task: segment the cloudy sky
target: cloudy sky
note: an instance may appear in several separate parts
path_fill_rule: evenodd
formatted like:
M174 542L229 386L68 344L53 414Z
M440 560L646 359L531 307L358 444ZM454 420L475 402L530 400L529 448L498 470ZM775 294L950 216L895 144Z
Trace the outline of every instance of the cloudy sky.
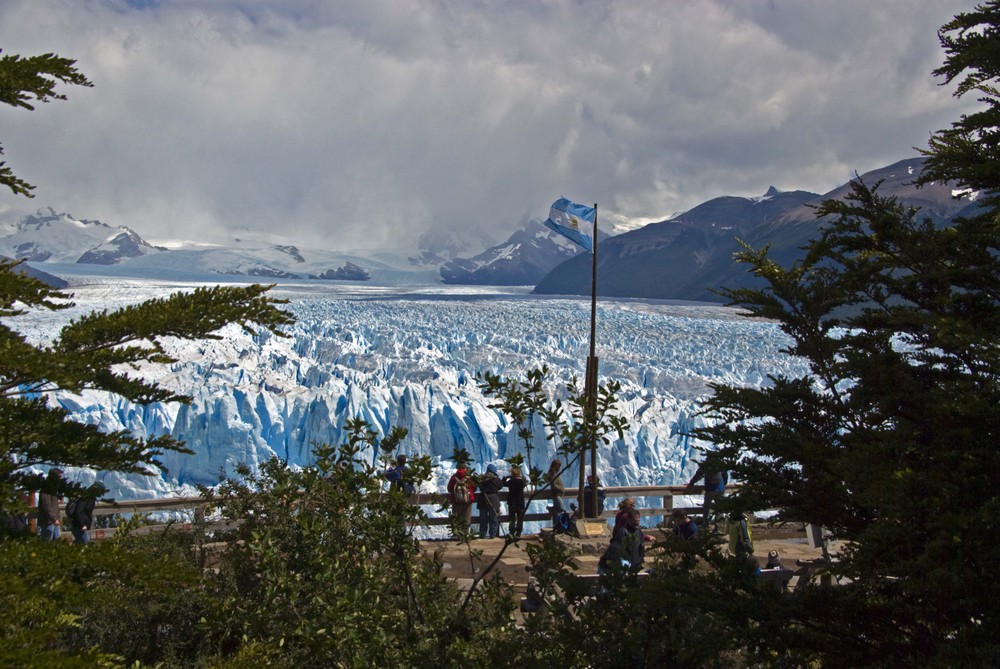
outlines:
M0 108L0 138L15 174L38 186L34 201L0 192L0 211L46 206L113 225L128 225L147 238L162 239L260 229L337 249L401 246L432 227L484 227L499 241L530 217L544 218L557 196L598 204L602 220L661 220L718 195L760 195L770 186L826 192L859 173L913 156L932 131L946 127L974 102L958 100L930 74L943 60L935 31L955 14L972 9L973 0L337 0L3 0L0 4L0 46L6 54L34 55L49 52L73 58L96 87L63 89L70 98L28 110Z

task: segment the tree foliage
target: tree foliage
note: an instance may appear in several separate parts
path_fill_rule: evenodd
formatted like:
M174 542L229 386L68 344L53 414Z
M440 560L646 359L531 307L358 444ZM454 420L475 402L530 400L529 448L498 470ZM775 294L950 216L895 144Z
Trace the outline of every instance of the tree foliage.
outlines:
M220 561L215 586L228 616L211 622L221 650L240 665L303 667L358 666L401 666L416 667L471 666L480 656L482 643L476 640L495 626L483 624L508 619L513 605L509 592L497 585L481 589L470 604L464 604L457 588L442 576L440 560L422 557L412 528L426 517L401 491L387 486L382 472L392 459L385 454L376 467L360 455L375 443L375 435L364 421L351 420L344 445L317 447L315 465L296 471L274 458L255 473L242 467L239 478L226 479L213 496L223 519L233 525ZM405 476L415 483L430 476L430 457L411 458Z
M922 151L927 158L926 167L918 183L928 183L935 180L951 180L981 193L988 210L995 209L1000 202L1000 96L996 86L1000 73L1000 39L997 34L1000 16L1000 2L991 0L975 6L972 11L959 14L939 30L939 40L946 54L945 63L933 73L943 78L946 85L957 81L956 98L973 93L984 106L974 113L963 115L950 128L938 131L932 136L928 148Z
M491 407L502 412L512 420L523 446L510 460L519 466L526 461L528 479L531 484L547 487L542 470L532 460L539 431L546 441L553 442L555 452L565 459L561 473L577 462L584 466L583 459L593 443L610 443L612 434L622 438L626 424L617 411L617 400L621 384L612 378L597 386L593 411L588 411L588 399L575 378L565 385L565 399L550 396L547 386L550 375L549 367L544 366L526 372L524 379L504 377L486 371L479 379L479 385L485 396L493 398Z
M132 375L138 365L175 362L162 346L167 339L217 339L219 329L231 322L251 329L255 324L276 332L292 318L279 307L286 301L268 297L266 286L200 288L116 310L91 313L68 323L51 343L31 341L16 329L17 318L34 309L57 311L69 305L70 295L16 271L14 262L0 260L0 382L0 503L5 509L14 505L18 490L40 490L53 483L32 472L35 465L89 467L100 470L141 473L160 466L159 456L168 451L187 452L182 444L167 435L146 439L125 431L106 433L94 426L69 420L67 411L47 398L55 389L76 392L90 389L103 390L135 403L186 401L188 397ZM77 491L74 483L62 481L58 490L50 490L64 496Z
M772 644L828 666L990 666L1000 658L1000 647L991 631L1000 626L995 603L1000 595L991 567L1000 563L997 535L1000 503L995 483L1000 479L1000 340L1000 219L995 131L1000 102L993 87L998 71L1000 3L990 2L944 26L940 37L948 59L938 72L950 81L964 75L958 94L978 90L988 109L966 117L933 137L922 182L948 178L985 193L980 214L941 228L857 179L846 201L826 201L817 212L828 220L801 262L785 269L773 263L765 250L747 249L738 257L769 284L764 290L724 290L732 303L760 316L777 320L791 341L787 351L806 360L810 371L801 378L776 377L763 389L717 386L706 411L720 421L698 435L722 447L709 457L732 471L745 485L731 505L755 509L778 508L782 517L821 525L847 545L830 568L838 587L808 589L782 600L781 614L788 624L776 632Z
M0 102L18 108L34 110L34 103L45 103L51 100L66 100L66 95L55 91L58 84L74 85L88 87L94 85L75 68L75 61L49 53L40 56L24 57L17 55L5 55L0 58ZM4 161L0 161L0 184L9 187L13 192L31 198L34 186L17 177ZM0 156L4 153L0 145Z
M170 534L153 537L135 537L122 530L113 539L94 543L83 549L61 542L46 543L36 540L0 540L0 560L5 576L0 582L0 605L7 614L0 618L0 666L62 669L66 667L120 667L139 662L144 666L198 666L199 657L212 651L202 620L223 614L205 586L188 537Z

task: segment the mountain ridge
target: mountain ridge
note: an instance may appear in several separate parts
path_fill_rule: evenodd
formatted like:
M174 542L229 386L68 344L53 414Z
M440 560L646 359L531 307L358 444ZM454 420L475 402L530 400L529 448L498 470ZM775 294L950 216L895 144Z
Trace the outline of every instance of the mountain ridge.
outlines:
M778 191L772 187L760 198L721 197L710 200L671 219L616 236L601 243L598 248L598 294L602 296L707 301L724 301L714 290L721 288L761 287L764 281L749 274L743 266L733 261L733 254L741 249L737 237L756 248L769 245L771 259L786 266L803 256L802 248L817 235L821 221L816 218L815 207L826 199L842 199L851 191L849 182L823 195L800 191ZM975 193L961 193L952 184L932 183L918 189L914 184L923 164L923 158L911 158L865 173L859 177L870 186L880 183L879 194L897 197L902 203L921 207L921 215L941 224L975 207ZM591 264L587 259L571 258L555 268L536 285L534 294L589 295Z
M124 276L202 280L243 278L282 281L312 280L400 285L439 284L493 286L533 286L536 294L589 295L592 257L568 240L544 227L538 219L529 220L499 244L473 229L433 229L421 237L416 252L382 250L358 253L326 250L275 234L228 236L209 242L148 242L130 228L79 218L47 208L14 220L12 211L0 216L0 254L26 261L41 270L58 275L60 266L72 266L66 273L103 273ZM799 190L782 191L772 185L759 197L719 196L670 218L614 235L598 231L598 294L609 297L722 301L713 289L758 286L762 284L732 260L740 239L755 247L770 246L772 259L785 266L802 256L801 248L818 233L815 206L827 198L843 198L850 190L849 182L823 195ZM914 184L924 159L911 157L860 176L869 185L881 182L880 192L917 207L935 222L944 222L975 206L975 193L960 192L950 184L928 184L918 189Z
M175 278L241 277L277 280L305 280L362 282L370 280L432 282L436 268L411 267L404 258L391 258L386 254L379 254L380 258L358 256L354 254L303 247L285 240L257 240L244 237L231 237L219 243L197 242L170 242L171 246L151 244L125 225L113 227L96 220L79 219L44 207L32 214L7 214L7 220L0 225L0 254L30 263L35 269L73 267L88 273L87 266L101 266L106 273L121 276L149 277L158 274Z

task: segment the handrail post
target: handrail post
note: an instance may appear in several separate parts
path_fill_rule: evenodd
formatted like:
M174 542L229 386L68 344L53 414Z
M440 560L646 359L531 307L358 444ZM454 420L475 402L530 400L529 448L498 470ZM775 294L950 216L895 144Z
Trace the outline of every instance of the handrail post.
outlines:
M673 493L668 491L663 497L663 509L668 512L667 515L669 516L673 509Z

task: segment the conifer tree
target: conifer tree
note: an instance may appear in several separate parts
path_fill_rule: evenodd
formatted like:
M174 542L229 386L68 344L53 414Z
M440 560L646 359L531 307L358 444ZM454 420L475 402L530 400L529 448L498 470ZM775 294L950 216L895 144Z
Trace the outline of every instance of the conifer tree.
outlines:
M24 57L17 55L5 55L0 58L0 101L13 107L34 110L34 103L45 103L51 100L66 100L66 95L55 91L58 83L88 87L94 85L76 69L74 60L60 57L50 53L38 56ZM0 161L0 184L8 187L16 194L34 197L31 191L35 187L17 177L4 161ZM0 156L4 153L0 145Z
M18 272L14 261L0 261L0 470L0 488L4 508L12 504L18 490L38 490L53 483L30 471L34 465L87 467L118 472L145 473L159 465L158 457L166 451L189 452L168 435L145 439L124 431L107 433L97 427L70 420L67 410L47 400L52 391L104 390L136 403L187 401L187 397L130 374L140 364L168 364L175 361L162 346L166 339L218 339L220 328L233 322L249 329L256 324L275 332L292 318L278 307L286 301L266 296L268 286L208 287L111 311L95 312L68 323L51 343L33 343L16 329L17 318L32 309L59 310L68 306L70 295ZM76 490L73 483L62 481L58 492L64 496Z
M149 467L159 466L158 456L167 451L184 451L184 447L167 435L146 440L125 432L103 433L97 427L68 420L68 412L48 401L48 394L58 389L74 392L90 389L104 390L136 403L184 401L186 397L130 375L128 371L143 363L169 364L174 361L161 346L165 338L198 339L215 338L222 327L233 322L247 328L255 324L274 331L293 319L278 307L286 301L267 297L267 287L259 286L202 288L109 312L92 313L66 325L54 341L43 344L31 342L16 329L15 320L32 309L59 310L70 306L70 295L16 270L17 261L0 260L0 509L15 508L19 490L38 490L52 484L29 472L32 465L65 465L145 474ZM59 83L89 87L93 84L75 68L75 61L50 54L25 58L7 55L0 58L0 102L32 111L35 103L66 99L56 88ZM32 187L0 162L0 182L17 194L31 197ZM55 492L65 495L78 490L65 480Z
M745 249L739 258L769 284L764 290L724 290L731 302L758 316L777 320L791 341L787 351L808 361L809 372L801 378L777 377L764 389L717 386L706 410L720 421L699 435L722 446L709 458L732 471L745 485L732 506L781 509L782 517L821 525L847 546L830 567L836 586L805 588L779 603L783 623L765 645L772 651L826 666L994 666L1000 657L998 601L1000 590L993 572L1000 561L1000 496L996 487L1000 477L1000 253L1000 163L995 139L1000 99L994 86L1000 71L1000 3L991 1L957 17L939 32L947 63L935 73L951 81L963 77L956 96L976 91L986 108L933 135L921 183L947 178L983 193L980 214L940 228L869 184L856 180L846 201L826 201L817 212L828 221L802 261L784 269L769 259L766 250Z

